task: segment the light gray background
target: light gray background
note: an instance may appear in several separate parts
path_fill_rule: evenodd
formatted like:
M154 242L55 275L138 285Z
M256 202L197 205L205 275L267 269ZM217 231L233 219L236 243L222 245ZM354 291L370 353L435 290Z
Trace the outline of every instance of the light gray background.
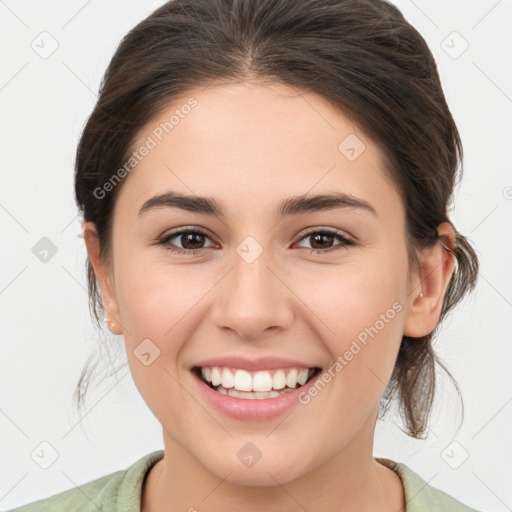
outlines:
M2 238L0 256L0 464L0 507L4 510L46 497L126 467L150 451L163 448L161 428L136 390L127 367L90 394L88 412L80 419L70 399L86 356L98 348L98 338L89 317L85 281L85 249L73 197L73 163L78 135L95 102L99 81L118 42L126 32L163 2L110 0L102 1L37 2L0 0L0 43L2 50L0 77L0 154L1 162L0 217ZM426 39L436 58L447 99L462 136L465 152L465 176L455 198L454 223L475 245L482 262L478 289L448 318L438 338L437 349L461 386L467 411L463 426L457 431L460 410L453 390L444 378L427 441L415 441L403 434L391 418L377 427L375 454L404 462L430 483L478 509L494 512L512 510L512 443L511 438L512 396L510 320L512 316L511 235L512 205L512 65L512 0L495 0L395 0L406 17ZM49 237L58 252L44 264L31 250L42 237ZM52 448L41 443L49 443L59 456L46 470L37 465L51 462ZM112 340L122 356L125 345L120 337ZM58 47L52 55L46 55L56 43Z

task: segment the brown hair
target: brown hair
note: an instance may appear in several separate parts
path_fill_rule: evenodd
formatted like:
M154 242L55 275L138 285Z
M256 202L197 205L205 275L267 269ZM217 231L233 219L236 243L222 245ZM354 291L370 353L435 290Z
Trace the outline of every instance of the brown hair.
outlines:
M460 137L444 96L435 61L424 39L405 19L397 8L383 0L174 0L166 3L141 22L123 38L104 75L97 103L84 128L77 150L75 177L76 200L85 221L92 221L96 226L103 258L109 259L114 205L123 181L99 200L96 193L129 158L131 145L142 126L155 117L178 96L197 86L204 86L215 80L248 80L259 78L274 80L322 95L351 120L381 149L388 174L399 190L406 210L406 230L410 269L418 267L417 250L432 246L439 241L436 226L449 220L447 214L456 181L462 175L462 147ZM419 438L424 435L434 396L436 363L448 372L431 347L437 328L431 334L418 338L403 337L395 367L381 404L382 415L394 397L398 398L407 434ZM444 297L440 320L475 286L478 273L478 258L467 239L456 231L455 268ZM90 310L98 325L103 307L91 262L86 260ZM86 364L75 391L79 406L87 389L89 376Z

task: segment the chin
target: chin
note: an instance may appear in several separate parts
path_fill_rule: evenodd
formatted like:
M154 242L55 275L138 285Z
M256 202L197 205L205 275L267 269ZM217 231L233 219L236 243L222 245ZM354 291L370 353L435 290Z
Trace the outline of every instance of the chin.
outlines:
M225 472L217 475L231 484L250 487L274 487L280 484L283 485L298 478L307 472L306 468L302 468L295 466L291 472L289 464L279 464L274 461L270 461L265 464L261 459L256 465L251 468L243 468L239 467L235 468L227 466L224 468Z
M272 487L292 481L311 471L321 461L314 462L315 453L313 445L311 454L304 450L304 445L296 440L288 438L288 443L281 442L276 438L274 443L261 437L247 436L240 437L236 436L225 445L215 444L216 451L209 449L207 458L201 457L201 452L196 453L197 461L218 478L233 484L254 487Z

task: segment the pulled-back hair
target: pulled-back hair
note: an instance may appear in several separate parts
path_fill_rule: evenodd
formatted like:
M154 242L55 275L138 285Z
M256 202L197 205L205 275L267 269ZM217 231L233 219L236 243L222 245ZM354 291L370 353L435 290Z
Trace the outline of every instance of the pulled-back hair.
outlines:
M406 232L410 269L418 269L418 251L439 242L437 226L447 220L455 186L462 173L462 145L458 131L444 97L435 60L422 36L405 19L397 8L383 0L174 0L166 3L137 25L121 41L103 77L97 103L85 126L77 149L75 175L76 200L84 220L95 223L100 244L100 254L107 260L111 253L113 211L123 180L100 199L97 192L128 159L131 146L141 128L187 91L214 81L268 79L322 95L374 142L381 152L387 174L400 193L406 211ZM442 319L476 284L479 262L469 240L456 231L456 244L452 251L456 261L444 298L438 326L431 334L418 338L403 336L393 373L381 403L381 415L396 397L408 435L419 438L424 435L434 396L436 364L448 372L433 350L432 342ZM91 262L86 260L91 314L99 326L104 310ZM90 378L87 367L82 372L74 394L80 407Z

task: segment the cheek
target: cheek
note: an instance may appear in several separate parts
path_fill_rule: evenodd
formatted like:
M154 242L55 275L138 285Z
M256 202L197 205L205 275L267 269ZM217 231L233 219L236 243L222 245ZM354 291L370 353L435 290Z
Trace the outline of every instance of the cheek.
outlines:
M148 265L135 259L126 260L118 268L118 301L122 322L125 329L124 338L128 361L135 385L153 413L163 422L170 421L169 412L178 409L186 398L183 389L178 383L183 378L180 355L200 323L196 307L198 303L208 290L204 277L195 272L192 267L155 264Z
M400 315L394 314L404 306L404 292L406 284L405 268L398 259L386 265L382 258L366 258L365 261L348 261L338 266L329 266L314 272L295 273L293 285L306 304L325 324L324 338L332 340L329 344L335 348L342 349L347 338L353 338L377 322L380 330L391 331L386 321L386 328L382 330L382 322L378 322L382 315L390 317L396 329ZM340 342L339 348L335 340Z
M117 295L122 324L125 330L124 336L127 355L134 380L142 396L156 408L164 396L159 393L155 394L155 390L167 389L166 394L171 401L183 400L175 380L183 378L181 354L187 349L187 341L193 338L204 317L208 294L218 280L218 275L205 267L194 265L173 265L155 261L148 261L135 255L123 260L116 269ZM149 359L150 365L144 365Z
M196 266L190 265L171 265L155 258L151 260L143 255L134 255L124 259L116 271L116 280L119 284L117 291L118 302L121 316L130 337L135 334L139 336L153 337L157 339L172 338L174 331L186 324L186 316L198 301L208 290L208 276Z
M404 320L403 316L406 279L404 262L398 258L386 264L380 257L375 263L363 262L338 267L336 272L332 272L329 279L317 279L307 302L308 305L322 321L323 342L330 352L333 363L330 374L336 376L332 380L340 403L358 405L350 407L353 411L366 406L374 407L379 400L391 375L402 337Z

